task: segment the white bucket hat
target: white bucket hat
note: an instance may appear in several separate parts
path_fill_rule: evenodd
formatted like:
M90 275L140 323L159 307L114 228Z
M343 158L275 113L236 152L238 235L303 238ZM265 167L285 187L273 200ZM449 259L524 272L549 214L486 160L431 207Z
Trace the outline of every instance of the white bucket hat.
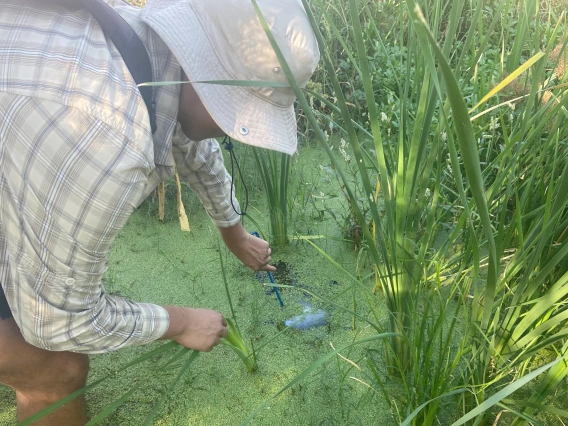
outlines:
M255 80L287 83L286 77L250 0L148 0L143 10L142 18L164 41L176 57L190 81L225 80ZM249 87L199 83L194 88L209 113L222 130L229 136L244 143L283 152L291 155L297 150L297 127L293 104L296 98L291 87ZM300 0L256 0L299 85L305 86L315 69L319 60L319 49L310 24Z

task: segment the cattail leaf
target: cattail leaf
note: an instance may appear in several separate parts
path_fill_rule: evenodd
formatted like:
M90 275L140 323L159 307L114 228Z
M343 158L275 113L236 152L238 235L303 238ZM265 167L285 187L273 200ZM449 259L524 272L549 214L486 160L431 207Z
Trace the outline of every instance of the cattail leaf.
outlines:
M99 413L86 424L86 426L92 426L98 423L114 413L115 410L119 407L127 400L138 390L140 386L138 385L133 387L123 395L117 399L107 406L104 410Z
M459 426L464 424L470 420L483 413L501 401L506 397L518 390L537 377L541 374L567 358L568 356L564 356L553 361L537 369L508 385L493 395L453 423L451 426Z
M172 392L185 373L186 373L193 362L196 359L200 352L194 350L190 355L180 370L178 374L170 384L147 417L146 418L143 426L150 426L152 423L155 416L160 409L167 398Z
M529 68L537 62L544 56L544 52L538 52L498 84L479 101L474 107L469 110L469 113L471 113L493 96L498 93L518 77Z

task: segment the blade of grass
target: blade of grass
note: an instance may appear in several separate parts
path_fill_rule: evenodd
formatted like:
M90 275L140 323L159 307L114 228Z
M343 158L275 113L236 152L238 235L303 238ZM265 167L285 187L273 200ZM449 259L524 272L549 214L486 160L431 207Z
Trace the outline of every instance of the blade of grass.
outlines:
M109 416L114 413L115 410L119 407L132 396L135 392L139 390L140 385L136 385L119 398L114 401L110 404L102 411L89 421L85 426L92 426L97 424Z
M504 79L498 84L489 92L472 108L469 111L470 115L474 111L481 105L493 96L501 91L523 73L542 58L544 56L544 52L539 52L533 56L522 65Z
M488 243L489 257L488 273L484 297L484 307L482 321L482 329L487 329L491 315L495 294L498 271L498 264L496 254L496 247L487 204L476 141L467 109L456 79L444 55L433 36L419 8L413 0L407 0L407 6L417 32L425 55L430 56L432 51L437 58L448 93L448 98L452 109L455 128L462 153L466 175L470 184L470 188L478 210L485 235ZM433 62L433 56L428 60Z
M453 423L451 426L459 426L464 424L468 421L483 413L493 406L502 401L506 397L521 388L541 374L567 358L566 356L557 359L537 369L508 385L487 399L474 409L470 411Z
M157 413L161 408L163 404L167 398L172 392L185 373L186 373L193 362L197 357L200 353L194 349L180 370L178 374L170 384L156 404L154 406L152 410L146 418L142 426L149 426L152 424L153 420Z

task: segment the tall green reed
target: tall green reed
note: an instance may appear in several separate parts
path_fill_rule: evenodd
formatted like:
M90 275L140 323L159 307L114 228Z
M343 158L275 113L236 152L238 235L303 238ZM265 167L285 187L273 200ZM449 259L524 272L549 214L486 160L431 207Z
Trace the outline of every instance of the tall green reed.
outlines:
M362 191L358 192L343 173L320 124L286 66L282 64L307 118L343 182L364 235L366 246L377 269L390 313L389 328L394 332L387 346L387 361L390 371L398 374L407 385L410 402L406 408L431 406L414 417L415 424L434 424L437 414L436 401L449 394L459 357L470 353L471 363L462 373L462 386L471 389L475 404L482 404L498 382L490 369L498 367L500 379L517 373L516 365L494 360L497 354L502 361L505 352L496 350L502 311L511 317L511 331L516 330L532 301L526 282L515 294L518 300L510 300L511 271L502 267L511 263L511 251L518 252L520 239L539 248L529 264L524 280L529 280L531 271L542 274L543 250L552 250L557 244L543 230L559 234L565 227L563 184L558 184L560 164L532 162L533 171L553 183L545 189L534 187L525 192L524 177L528 170L519 164L521 159L535 159L537 151L527 157L521 142L530 134L536 141L552 120L560 120L564 101L554 106L541 106L535 100L536 89L543 74L542 62L531 75L532 93L517 111L516 138L494 131L504 124L503 114L493 114L473 124L463 96L464 83L476 79L477 63L498 29L502 15L512 4L505 0L491 6L495 12L491 20L481 15L487 2L479 1L466 6L465 2L423 1L400 4L398 22L400 26L396 41L405 46L400 55L408 73L400 79L396 132L385 132L384 117L376 102L375 74L369 63L373 47L367 34L378 31L368 7L354 0L348 2L349 14L341 13L339 22L348 16L350 32L331 25L333 11L342 9L315 2L319 14L346 51L364 91L369 126L359 123L350 108L323 36L318 30L322 21L317 20L304 2L317 34L329 83L333 88L333 103L319 97L333 112L341 116L340 123L349 140L360 174ZM435 305L432 291L437 291L443 281L462 302L453 309ZM561 314L549 324L550 331L563 324L563 284L558 282L544 289L552 289L558 303L553 309ZM484 162L479 157L479 140L488 127L501 141L488 144ZM533 352L525 352L525 361L542 349L560 341L564 335L557 333L533 346ZM462 310L471 334L455 339L456 319ZM535 205L547 212L554 211L553 222L535 222ZM516 198L522 193L531 204L532 211L517 208ZM536 327L549 313L538 308L529 329ZM366 206L377 229L376 236L370 232L364 212ZM436 389L427 390L427 380L434 376L443 378ZM566 262L565 252L560 252L547 270ZM378 177L382 191L379 200L374 195L374 180ZM536 224L538 230L525 235L525 221ZM534 188L547 196L536 201L531 195ZM432 280L436 267L443 271L444 279ZM432 358L437 356L442 360L441 367L432 369ZM440 353L435 354L430 343L432 339L439 342ZM539 44L530 38L531 52L538 52ZM455 217L448 219L448 207L458 211ZM545 28L551 44L555 32ZM478 423L487 420L487 413L478 415ZM502 153L512 151L514 146L516 154L512 157ZM526 260L527 251L519 258ZM441 48L436 41L443 38Z
M256 353L253 346L250 351L246 345L238 324L226 275L225 265L223 261L223 257L221 248L219 245L219 259L225 291L227 296L227 300L229 304L231 314L231 318L226 318L228 325L228 333L227 337L221 340L222 344L231 348L236 353L246 366L249 372L256 371L258 367L257 364Z
M561 328L567 323L564 308L567 276L560 276L556 266L566 262L568 251L559 246L557 239L565 227L568 192L568 157L559 151L559 112L568 102L567 98L553 107L535 102L538 85L544 78L544 61L539 61L531 71L531 93L523 106L522 119L509 135L504 128L502 151L482 170L477 153L475 136L456 77L415 4L409 0L408 5L420 38L424 52L432 52L438 60L443 79L448 88L448 98L455 123L455 130L462 153L477 157L477 164L471 164L464 158L466 177L483 232L474 239L487 246L488 260L482 285L478 284L480 264L474 265L474 274L467 288L472 288L474 294L470 320L471 328L471 359L464 385L471 387L473 398L469 403L470 408L483 403L498 383L512 376L520 380L534 362L537 354L565 339L566 333ZM551 32L545 48L545 56L555 44L559 24ZM540 403L551 390L546 378L541 384ZM485 424L491 416L486 412L480 412L475 418L475 424ZM560 362L554 369L555 375L566 366ZM463 205L470 201L461 193ZM544 215L535 217L535 209ZM516 419L522 418L527 419L524 413ZM561 157L548 157L553 153ZM475 252L478 247L468 248ZM541 47L536 43L535 50Z
M367 151L374 150L374 158L366 154L360 141L360 136L351 124L351 117L328 56L326 60L327 68L336 89L335 94L343 116L342 122L350 140L359 169L364 190L363 197L356 196L351 199L353 203L361 204L367 202L377 230L376 239L371 235L365 222L360 223L364 228L365 240L379 273L391 315L390 329L406 336L410 335L419 293L430 264L427 256L434 242L439 216L437 209L441 187L440 164L435 167L435 160L442 153L441 131L431 132L432 120L438 105L430 76L425 63L420 56L416 37L408 29L401 29L400 39L408 39L405 61L408 67L414 65L414 83L408 79L402 83L399 110L397 114L400 124L398 132L383 142L385 134L383 126L385 111L380 113L376 105L373 83L357 5L356 1L350 1L349 6L360 76L365 93L371 130L372 144ZM394 338L388 352L392 371L399 371L403 374L411 369L411 347L405 339ZM372 181L378 177L382 191L380 200L375 199ZM420 82L421 90L412 93L412 87L419 87L415 82ZM412 118L409 112L414 106L417 114ZM380 215L378 207L380 202L382 210ZM326 19L330 19L328 13L324 13Z
M266 194L270 227L272 238L271 242L275 245L285 245L289 242L288 227L288 222L290 214L290 207L288 194L291 157L286 154L259 148L252 148L253 154L264 185L265 194Z
M297 86L285 62L281 59L282 65L306 115L341 179L352 202L353 212L361 225L367 246L374 263L378 268L390 313L389 321L391 333L387 347L389 369L403 377L414 368L417 373L427 360L428 356L416 355L416 351L428 350L425 345L417 346L413 343L414 334L423 323L424 317L420 307L430 264L426 257L430 255L439 217L436 208L441 188L440 179L434 179L441 174L441 167L432 166L441 152L441 131L433 137L434 149L427 149L430 133L430 127L437 103L433 101L431 79L424 63L417 54L418 50L415 37L411 60L417 67L422 89L416 100L419 106L416 122L409 121L406 97L411 93L409 81L405 83L403 100L401 104L401 130L397 136L397 143L383 144L379 115L374 99L374 92L359 20L357 2L350 1L350 14L360 60L359 66L367 99L372 139L367 141L368 149L362 146L356 127L352 122L349 108L345 99L321 34L317 29L318 23L305 5L316 32L330 81L333 86L338 109L343 118L341 123L352 147L362 184L362 193L356 193L327 140L301 89ZM439 320L435 327L425 327L437 337L441 336L442 348L447 347L453 326L445 327ZM366 222L363 205L369 209L373 220L377 225L377 238L373 237ZM381 200L375 199L375 184L378 175L383 191ZM429 337L425 331L421 336L423 342ZM413 393L413 385L408 385L408 392ZM422 375L416 374L417 379L422 380ZM275 51L279 54L277 47L274 43ZM369 155L372 148L374 157Z

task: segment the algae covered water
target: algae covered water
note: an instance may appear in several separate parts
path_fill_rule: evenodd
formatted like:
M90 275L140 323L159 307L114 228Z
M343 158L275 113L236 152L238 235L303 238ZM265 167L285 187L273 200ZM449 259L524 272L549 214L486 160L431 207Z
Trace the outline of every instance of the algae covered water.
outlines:
M227 278L238 323L247 344L258 348L258 372L249 373L240 359L228 347L218 346L210 353L202 353L167 398L166 403L154 419L154 425L237 425L314 361L331 350L376 332L358 320L356 330L352 329L353 316L310 296L308 292L350 307L353 291L338 296L349 284L348 278L306 242L295 239L285 248L273 248L273 263L280 266L275 281L295 288L279 288L284 305L282 309L271 290L265 273L262 278L239 263L223 246L216 229L193 194L184 191L184 199L190 220L191 233L180 233L175 210L175 199L169 196L165 224L157 220L157 205L149 199L136 211L118 237L112 250L105 282L107 291L138 301L217 309L229 317L230 313L219 261L219 249L224 257ZM353 365L336 356L306 378L270 402L254 420L252 424L273 425L390 424L392 418L385 403L370 389L350 376L366 382ZM136 366L86 393L91 418L136 385L138 390L100 425L140 425L180 370L179 361L166 370L157 371L155 367L163 365L168 357L160 356ZM149 345L128 348L109 354L92 356L89 383L106 376L140 355L165 343L157 342ZM320 239L314 241L349 271L354 271L357 259L350 245L333 239ZM285 329L285 321L303 313L308 303L313 312L326 311L326 323L306 330ZM15 425L15 398L11 390L0 386L0 425ZM369 346L356 348L341 354L357 364L367 357L378 359L383 348L377 342L371 351ZM335 221L308 222L311 233L339 237ZM356 312L363 317L369 314L362 305ZM245 222L245 226L252 232L253 225Z

